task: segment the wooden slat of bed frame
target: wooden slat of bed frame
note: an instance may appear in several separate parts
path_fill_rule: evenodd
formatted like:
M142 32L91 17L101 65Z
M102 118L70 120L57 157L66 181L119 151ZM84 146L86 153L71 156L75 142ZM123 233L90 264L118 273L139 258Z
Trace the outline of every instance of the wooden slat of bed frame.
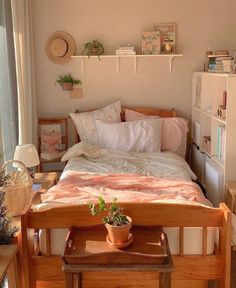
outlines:
M159 225L165 227L202 227L203 224L208 227L222 227L222 210L218 208L211 208L187 205L178 205L162 203L119 203L124 209L125 213L130 216L136 225ZM73 226L89 226L101 224L101 220L99 217L91 216L90 212L87 205L80 205L76 206L69 206L53 208L46 211L29 212L28 217L28 228L67 228Z
M192 287L197 288L208 288L208 285L206 280L188 280L182 281L176 280L172 280L171 287L174 288L188 288ZM144 287L153 288L158 288L157 283L157 279L153 277L152 278L148 272L143 272L145 273L141 274L139 278L136 278L135 282L140 284L141 285L134 287L137 288L146 288ZM100 282L96 280L90 279L91 275L87 274L89 275L84 275L84 279L83 288L104 288L104 281L100 281ZM38 281L37 284L37 288L65 288L65 282L63 281L47 281L49 282L42 281ZM118 281L118 279L110 280L109 278L109 288L120 288L120 276ZM126 283L122 285L122 288L128 288L132 287L132 283L134 282L134 279L129 279L128 274L127 276Z
M184 257L172 255L175 270L172 274L171 278L174 280L185 280L200 279L204 280L211 279L218 279L222 276L223 270L221 257L216 255L202 256L191 256L191 255ZM53 256L51 257L37 256L32 258L32 275L33 279L37 279L39 281L49 281L64 280L64 274L61 268L63 263L60 257ZM97 280L101 277L108 280L118 276L115 275L121 275L121 272L117 272L113 271L112 273L110 272L90 272L90 278L93 279L93 275L98 277ZM143 272L128 272L133 280L137 278ZM157 273L153 272L147 272L154 277L154 276L158 279ZM126 272L122 271L122 275L126 274ZM53 267L53 269L48 269L48 267ZM84 272L85 276L88 272Z

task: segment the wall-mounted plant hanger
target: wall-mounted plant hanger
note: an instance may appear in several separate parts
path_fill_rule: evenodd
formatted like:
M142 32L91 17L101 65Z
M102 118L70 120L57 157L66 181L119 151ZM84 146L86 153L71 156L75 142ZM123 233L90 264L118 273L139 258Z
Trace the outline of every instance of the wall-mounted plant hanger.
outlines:
M59 77L56 81L56 83L57 83L63 88L61 89L69 91L73 90L74 86L74 85L78 85L82 84L81 80L74 79L70 73L63 75L59 75Z

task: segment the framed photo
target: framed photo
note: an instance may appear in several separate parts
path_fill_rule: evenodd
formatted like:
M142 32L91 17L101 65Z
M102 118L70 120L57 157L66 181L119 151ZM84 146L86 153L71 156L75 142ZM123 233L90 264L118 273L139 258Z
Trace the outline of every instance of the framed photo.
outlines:
M40 125L40 129L41 145L41 152L44 153L56 153L60 150L62 149L61 144L61 126L58 124L49 124L45 125Z
M161 42L161 53L166 54L172 54L176 53L176 24L174 23L156 23L158 24L154 24L154 30L160 32Z
M161 38L160 31L151 31L147 32L143 32L142 37L142 54L160 54L161 50Z

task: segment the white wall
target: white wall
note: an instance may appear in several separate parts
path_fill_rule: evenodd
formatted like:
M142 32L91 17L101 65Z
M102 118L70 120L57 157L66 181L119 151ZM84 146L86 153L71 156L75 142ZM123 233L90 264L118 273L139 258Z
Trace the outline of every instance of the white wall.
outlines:
M83 110L100 107L120 98L123 105L149 106L167 108L175 107L180 115L190 118L191 82L192 72L203 68L205 52L208 48L213 49L236 48L236 0L117 0L39 0L31 0L33 9L34 43L35 47L38 109L39 116L47 116L66 115L76 108ZM80 60L73 60L64 65L55 64L48 59L44 50L45 43L50 34L59 30L65 30L73 36L77 44L77 54L81 53L84 43L93 39L97 39L103 43L107 53L113 53L117 46L129 43L140 47L142 32L152 30L153 24L159 22L177 22L177 53L183 53L184 57L175 59L172 73L168 73L168 60L157 58L138 60L137 74L133 74L133 63L131 59L122 59L120 67L120 74L116 73L116 59L93 60L85 61L84 74L81 74ZM71 72L73 76L82 80L83 84L83 99L70 99L68 92L62 91L60 87L54 84L58 75L67 72Z

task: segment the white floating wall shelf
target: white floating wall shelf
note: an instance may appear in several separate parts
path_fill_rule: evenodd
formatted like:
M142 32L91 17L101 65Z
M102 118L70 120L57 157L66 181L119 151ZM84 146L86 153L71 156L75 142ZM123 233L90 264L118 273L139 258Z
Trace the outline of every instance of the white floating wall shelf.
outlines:
M137 71L137 59L140 58L147 58L152 57L157 58L161 58L166 57L164 58L169 58L169 72L172 72L173 62L174 58L183 56L183 54L170 54L144 55L140 55L136 54L138 55L100 55L100 60L104 59L105 58L116 58L117 60L116 59L117 65L116 63L117 69L117 73L121 72L120 71L120 59L123 58L133 58L134 64L134 73L138 72ZM76 55L70 57L77 59L81 59L81 72L83 75L84 71L84 60L88 60L96 58L97 60L98 56L90 56L88 59L88 56L82 55Z

